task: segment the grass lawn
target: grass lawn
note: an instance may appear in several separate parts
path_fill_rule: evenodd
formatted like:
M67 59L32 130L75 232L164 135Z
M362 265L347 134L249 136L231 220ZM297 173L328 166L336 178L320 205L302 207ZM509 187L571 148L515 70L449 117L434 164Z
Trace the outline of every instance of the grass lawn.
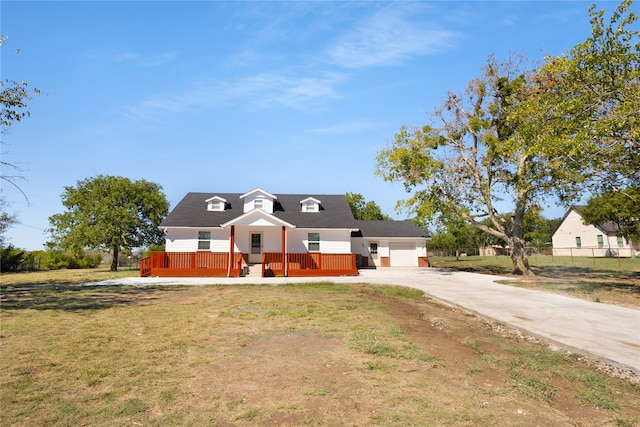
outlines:
M100 287L73 285L70 277L58 280L54 275L42 281L50 285L2 277L0 324L0 425L13 426L315 425L370 425L393 426L421 425L482 426L507 425L568 426L635 426L640 422L640 385L627 379L611 377L580 356L553 350L538 341L465 312L430 300L415 290L397 287L322 283L273 286L118 286Z

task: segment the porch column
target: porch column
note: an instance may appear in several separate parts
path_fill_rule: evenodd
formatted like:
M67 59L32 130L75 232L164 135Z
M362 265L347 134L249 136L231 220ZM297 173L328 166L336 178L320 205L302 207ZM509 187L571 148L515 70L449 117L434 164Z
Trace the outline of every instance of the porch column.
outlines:
M235 226L231 224L230 235L230 248L229 253L228 268L227 277L231 277L232 264L233 262L234 257L235 235Z
M286 230L285 226L282 226L281 238L282 242L282 255L283 269L283 273L285 277L288 277L288 268L286 256Z

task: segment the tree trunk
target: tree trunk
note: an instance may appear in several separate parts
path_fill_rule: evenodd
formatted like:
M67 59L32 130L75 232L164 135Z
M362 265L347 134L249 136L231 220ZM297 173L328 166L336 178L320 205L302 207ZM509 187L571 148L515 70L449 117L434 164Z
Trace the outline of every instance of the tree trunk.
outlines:
M512 273L518 275L530 275L534 274L529 270L529 265L524 246L523 240L515 237L510 245L511 249L511 257L513 264Z
M113 254L113 256L110 268L111 271L117 271L118 269L119 248L118 246L113 246L112 250Z

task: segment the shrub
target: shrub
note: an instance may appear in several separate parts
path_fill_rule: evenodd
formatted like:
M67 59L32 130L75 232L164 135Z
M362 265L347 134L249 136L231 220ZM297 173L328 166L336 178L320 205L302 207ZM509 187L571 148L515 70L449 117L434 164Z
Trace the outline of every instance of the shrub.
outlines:
M0 272L18 271L25 255L26 251L16 248L10 245L5 248L0 249Z
M102 260L101 254L75 254L60 250L51 250L46 252L45 252L41 263L44 268L54 270L66 268L69 269L94 268L98 267Z

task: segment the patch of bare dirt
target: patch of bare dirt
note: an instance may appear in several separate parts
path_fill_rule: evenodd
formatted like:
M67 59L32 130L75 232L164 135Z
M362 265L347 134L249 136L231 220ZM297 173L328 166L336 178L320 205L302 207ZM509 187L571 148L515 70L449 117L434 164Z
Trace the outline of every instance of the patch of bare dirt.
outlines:
M548 397L532 397L520 392L528 378L516 379L505 367L514 357L514 349L532 351L545 345L534 338L433 300L416 301L379 295L369 287L360 287L353 290L361 300L383 307L392 320L404 331L409 341L434 357L435 362L377 357L350 348L344 335L316 330L294 330L263 333L241 340L239 346L227 348L224 355L208 366L198 366L199 372L190 382L190 386L199 398L210 393L219 401L219 425L495 425L577 426L633 425L640 420L640 413L637 408L638 389L619 391L617 400L619 406L613 412L588 404L575 397L581 385L554 372L535 372L533 378L548 387Z

